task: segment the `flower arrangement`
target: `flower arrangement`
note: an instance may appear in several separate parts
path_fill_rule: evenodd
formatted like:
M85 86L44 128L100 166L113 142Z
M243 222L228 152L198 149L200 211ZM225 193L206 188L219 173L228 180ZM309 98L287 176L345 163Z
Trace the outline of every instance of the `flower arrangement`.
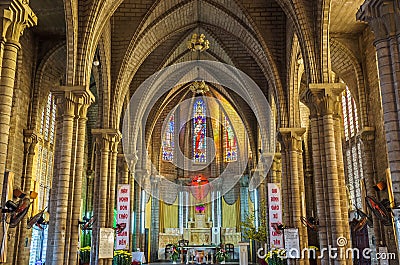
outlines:
M173 245L170 251L171 251L170 259L174 262L176 262L179 258L179 253L180 255L179 250L177 244L173 244Z
M228 254L225 249L223 245L221 245L219 249L216 253L216 257L217 261L222 262L226 260L228 258Z
M265 260L266 261L268 265L286 265L287 263L287 259L284 258L286 249L273 249L267 253Z
M200 204L195 206L195 211L198 213L204 213L205 209L205 205L204 204Z
M86 246L79 249L79 257L80 263L78 264L89 264L90 262L90 254L91 248L90 246Z
M132 257L131 253L125 250L118 250L114 251L114 256L112 264L115 265L131 265L132 263Z
M266 209L266 202L263 198L260 203L261 206L259 210L259 214L258 218L259 222L259 224L256 228L255 223L256 218L254 212L250 213L247 214L245 219L242 223L241 221L242 230L244 234L244 238L247 239L254 240L258 242L263 244L269 241L268 227L269 225L267 221L268 217Z

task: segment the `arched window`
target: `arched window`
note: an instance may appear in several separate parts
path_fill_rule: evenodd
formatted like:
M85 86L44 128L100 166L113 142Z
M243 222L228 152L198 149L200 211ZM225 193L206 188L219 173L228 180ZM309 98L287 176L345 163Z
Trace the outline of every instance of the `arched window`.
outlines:
M228 117L224 115L224 124L223 128L224 134L223 133L224 145L224 161L226 162L230 162L237 161L237 140L235 136L235 134Z
M362 197L361 190L363 178L363 174L361 150L361 143L358 137L359 127L357 109L355 102L347 86L346 89L342 94L342 100L343 118L345 138L344 147L344 160L346 175L346 180L351 202L351 208L358 207L356 208L362 209Z
M165 130L162 142L162 159L165 161L173 161L174 153L174 125L175 127L174 115L172 114L169 118L169 119L166 130Z
M193 115L193 158L195 163L206 163L206 148L207 150L206 141L206 107L205 103L203 99L200 98L195 100L194 104Z
M55 120L56 112L56 108L53 96L50 92L48 96L46 104L41 115L41 125L39 132L43 135L43 139L38 144L37 148L35 166L36 170L35 175L36 175L35 188L38 192L37 203L35 211L41 210L48 206L53 169L53 163ZM29 265L35 265L37 261L45 261L47 245L47 237L48 231L46 225L44 230L32 229L32 235Z

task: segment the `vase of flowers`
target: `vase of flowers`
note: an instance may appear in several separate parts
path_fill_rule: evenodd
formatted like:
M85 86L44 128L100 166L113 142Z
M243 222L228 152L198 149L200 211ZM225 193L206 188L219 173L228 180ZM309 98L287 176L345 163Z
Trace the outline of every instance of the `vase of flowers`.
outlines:
M132 254L129 252L125 250L116 250L115 252L114 250L114 255L112 264L115 265L131 265L132 263Z
M275 249L270 251L269 251L266 256L265 261L266 261L268 265L287 265L286 258L284 258L286 249Z
M195 208L196 213L204 213L205 211L205 205L203 204L198 204L200 205L196 205Z
M91 248L90 246L86 246L79 249L79 264L82 265L88 265L90 262L90 254Z
M173 245L170 251L171 251L170 259L171 259L173 264L176 264L178 259L179 259L179 250L177 245L175 244L173 244Z
M223 245L221 245L219 249L216 253L216 260L221 264L225 264L226 259L228 258L228 254L225 249Z

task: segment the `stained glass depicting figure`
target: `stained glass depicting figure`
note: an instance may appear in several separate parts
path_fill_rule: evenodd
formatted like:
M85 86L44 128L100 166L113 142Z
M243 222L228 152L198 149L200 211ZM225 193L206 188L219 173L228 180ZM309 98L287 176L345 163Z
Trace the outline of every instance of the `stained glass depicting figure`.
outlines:
M199 163L206 163L206 147L207 149L206 142L206 107L205 103L203 99L197 99L194 104L193 121L193 156L194 162Z
M162 152L163 160L166 161L173 161L174 145L174 128L175 124L174 119L174 115L170 115L168 123L163 137L162 148Z
M229 120L227 116L224 116L224 133L223 137L224 141L224 158L225 162L230 162L237 161L237 138L236 140L235 134L230 121Z

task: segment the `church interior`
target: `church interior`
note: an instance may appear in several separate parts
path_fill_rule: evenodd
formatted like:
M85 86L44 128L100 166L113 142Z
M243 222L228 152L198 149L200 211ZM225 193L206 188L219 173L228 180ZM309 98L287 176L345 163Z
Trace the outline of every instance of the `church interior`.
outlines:
M0 5L1 26L0 59L0 173L1 210L0 247L0 265L119 265L148 263L215 264L291 264L302 265L399 264L400 234L400 0L10 0L1 0ZM302 256L300 251L314 249L317 256ZM278 250L286 249L284 258Z

